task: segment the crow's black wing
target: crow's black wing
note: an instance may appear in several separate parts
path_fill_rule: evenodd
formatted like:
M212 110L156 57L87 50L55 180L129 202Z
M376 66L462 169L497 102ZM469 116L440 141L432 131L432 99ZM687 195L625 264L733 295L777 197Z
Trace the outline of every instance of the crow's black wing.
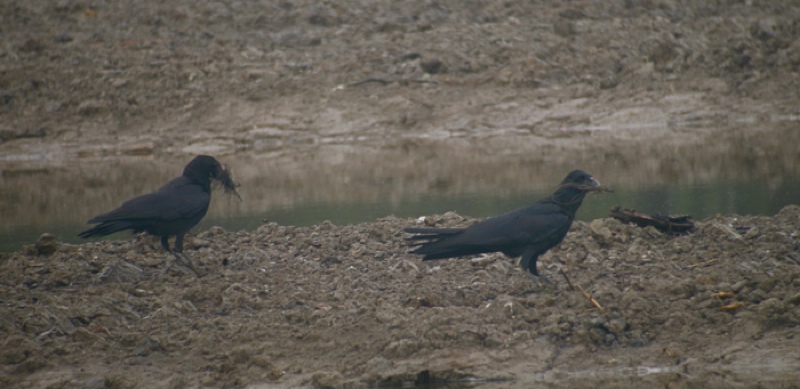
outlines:
M571 224L572 220L557 204L549 203L537 203L537 204L484 220L469 227L457 239L459 245L483 246L494 251L510 251L512 256L520 255L518 251L524 246L541 245L547 245L552 241L557 239L556 245L563 237ZM545 250L553 245L549 245Z
M189 217L204 211L210 202L210 194L183 177L179 177L173 180L155 192L136 197L123 203L120 207L107 213L91 219L88 223L96 223L105 221L126 219L133 220L150 220L171 221Z

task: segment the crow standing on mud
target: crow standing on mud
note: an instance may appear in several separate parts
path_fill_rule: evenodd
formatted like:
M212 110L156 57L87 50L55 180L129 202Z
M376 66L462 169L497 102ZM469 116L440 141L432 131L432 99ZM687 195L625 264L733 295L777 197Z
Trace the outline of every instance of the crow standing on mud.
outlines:
M97 225L80 233L79 237L86 238L97 236L104 236L124 230L131 230L135 233L146 232L152 235L161 237L160 243L163 248L178 255L183 252L183 236L204 217L209 207L211 195L211 178L221 182L226 192L238 195L229 171L214 158L205 154L196 157L186 165L182 175L170 181L155 192L136 197L123 203L119 208L93 218L87 223ZM169 248L168 236L175 236L174 252Z
M538 275L536 264L538 257L561 242L566 235L587 192L600 191L600 183L589 174L580 170L574 170L566 176L554 193L530 206L518 209L505 214L489 218L465 228L405 228L405 233L418 234L408 238L417 248L410 253L425 255L423 260L439 259L500 251L508 257L521 257L520 266L534 275Z

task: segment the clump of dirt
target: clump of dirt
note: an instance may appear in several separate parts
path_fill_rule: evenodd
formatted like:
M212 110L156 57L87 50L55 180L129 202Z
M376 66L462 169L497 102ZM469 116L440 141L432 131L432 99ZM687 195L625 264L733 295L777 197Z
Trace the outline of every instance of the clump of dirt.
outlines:
M724 384L753 366L781 366L800 355L794 329L800 322L800 207L790 205L773 217L718 217L700 221L695 233L671 235L610 219L576 222L564 242L540 260L540 270L549 282L535 282L502 254L426 262L408 253L402 229L422 221L389 217L360 225L338 226L327 223L304 228L265 223L253 232L232 232L216 227L187 238L187 253L205 269L202 279L166 266L171 257L148 237L77 245L60 244L49 254L32 246L0 257L0 327L5 335L0 348L1 383L15 387L84 387L96 382L112 387L276 386L340 387L349 383L391 383L465 379L508 379L529 382L613 382L620 378L673 385L711 378ZM474 222L453 213L426 217L426 224L453 226ZM653 374L635 373L646 366Z

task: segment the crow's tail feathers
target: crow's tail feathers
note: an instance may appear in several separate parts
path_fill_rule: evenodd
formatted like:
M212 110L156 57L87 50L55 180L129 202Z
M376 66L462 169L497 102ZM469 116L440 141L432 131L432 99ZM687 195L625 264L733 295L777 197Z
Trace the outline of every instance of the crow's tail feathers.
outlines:
M415 234L405 239L411 241L424 240L429 241L442 239L459 234L465 230L462 228L428 228L411 227L403 229L405 233ZM413 244L419 245L425 242L417 242Z
M466 229L462 228L412 228L403 229L407 233L416 234L405 239L412 242L409 245L417 247L410 253L424 255L423 260L428 260L450 258L465 255L469 255L474 253L474 249L465 247L458 242L458 239L453 239L462 233Z
M114 233L126 230L134 230L134 232L141 232L141 230L132 222L124 220L108 220L110 221L105 221L93 227L78 234L78 236L84 239L97 236L105 236Z

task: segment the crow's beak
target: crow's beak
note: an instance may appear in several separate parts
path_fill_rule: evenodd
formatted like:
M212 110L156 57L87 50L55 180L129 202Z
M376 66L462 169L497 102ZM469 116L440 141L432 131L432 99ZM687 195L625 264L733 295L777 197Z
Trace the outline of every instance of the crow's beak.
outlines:
M599 188L601 185L599 181L592 177L590 182L590 186L594 187L595 188Z
M225 173L224 169L221 166L213 170L212 177L212 178L217 180L222 182L225 178Z

